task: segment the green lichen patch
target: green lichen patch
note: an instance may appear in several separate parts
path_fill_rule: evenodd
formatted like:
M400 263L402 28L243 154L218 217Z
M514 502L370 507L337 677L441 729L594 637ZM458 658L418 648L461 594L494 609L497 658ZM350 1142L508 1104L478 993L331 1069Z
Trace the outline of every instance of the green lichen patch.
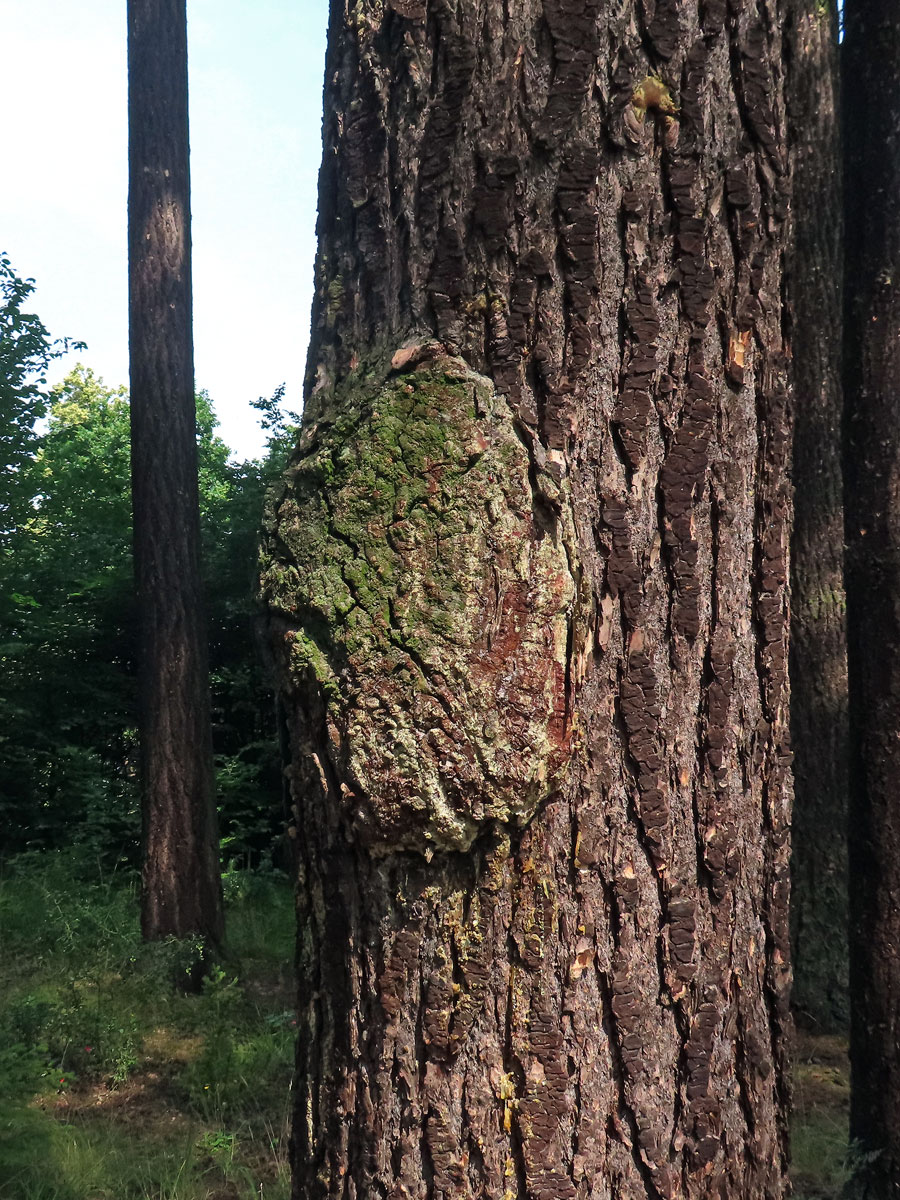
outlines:
M563 541L533 525L528 453L515 433L512 412L487 379L472 372L462 360L442 356L379 383L362 383L341 398L338 414L305 431L281 497L273 504L263 556L262 591L268 607L290 623L284 682L309 713L324 713L324 730L308 732L319 740L356 833L375 846L422 849L466 849L486 820L522 824L559 782L570 752L565 717L565 653L574 589Z

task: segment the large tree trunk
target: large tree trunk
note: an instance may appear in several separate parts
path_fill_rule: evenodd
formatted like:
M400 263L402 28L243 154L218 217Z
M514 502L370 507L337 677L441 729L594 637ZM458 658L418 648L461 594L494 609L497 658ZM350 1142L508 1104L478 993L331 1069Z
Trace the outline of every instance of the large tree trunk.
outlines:
M900 875L900 804L900 467L900 220L897 213L900 179L900 96L895 78L900 57L900 13L895 0L848 0L844 7L843 96L845 155L846 328L845 347L845 435L846 567L851 747L850 841L851 1137L860 1143L860 1192L877 1199L900 1195Z
M147 939L196 934L221 942L223 925L212 749L204 601L200 569L200 541L192 330L186 27L184 0L128 0L129 119L129 332L135 565L140 616L140 720L144 854L141 927Z
M790 418L781 280L788 204L780 3L490 0L332 2L313 346L302 439L269 517L262 577L292 736L294 794L300 822L300 1043L294 1153L295 1197L669 1198L782 1196L785 1165L785 1033L789 1021L787 637Z
M837 6L817 0L797 0L794 11L790 90L794 207L790 283L792 342L796 401L793 462L794 512L791 563L791 719L795 789L793 813L792 910L795 1011L819 1029L845 1028L848 1019L846 837L848 776L847 685L841 462L842 229L837 60Z

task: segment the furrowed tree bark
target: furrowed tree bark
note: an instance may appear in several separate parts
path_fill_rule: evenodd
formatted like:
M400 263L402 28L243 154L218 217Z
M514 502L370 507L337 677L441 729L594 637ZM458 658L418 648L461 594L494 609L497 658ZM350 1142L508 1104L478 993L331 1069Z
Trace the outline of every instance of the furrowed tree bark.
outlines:
M789 1026L787 633L790 413L782 292L789 200L780 2L622 4L481 0L333 0L327 64L316 293L306 408L298 449L268 515L261 578L292 742L292 784L300 831L298 1087L294 1129L294 1197L336 1196L566 1198L781 1197L785 1187L786 1032Z
M204 602L200 570L200 543L192 332L186 32L185 0L128 0L129 119L129 330L135 566L140 614L140 721L144 855L142 883L142 930L146 939L200 935L218 944L223 937L223 922L213 767Z
M900 100L895 71L900 57L900 12L891 0L848 0L844 7L843 80L846 269L844 462L851 748L850 839L851 1136L860 1146L857 1194L879 1198L900 1195L900 1043L897 1036L900 989L900 810L897 800L900 775L900 487L900 410L900 225L896 202L900 191Z
M837 9L818 0L798 0L793 15L789 105L795 197L790 278L792 345L796 401L793 457L794 509L791 562L791 725L794 754L793 856L792 860L793 1004L800 1017L822 1031L846 1027L848 1021L846 835L848 776L846 608L843 578L843 511L841 465L842 209L838 82Z

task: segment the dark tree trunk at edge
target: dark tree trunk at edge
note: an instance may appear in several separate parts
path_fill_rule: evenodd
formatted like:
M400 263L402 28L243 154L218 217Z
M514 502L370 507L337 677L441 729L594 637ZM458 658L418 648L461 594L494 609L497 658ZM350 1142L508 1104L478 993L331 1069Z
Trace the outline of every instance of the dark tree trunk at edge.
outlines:
M845 37L842 49L846 218L845 455L846 564L851 735L850 866L851 1134L864 1154L874 1155L860 1175L859 1192L878 1200L900 1196L900 794L900 392L900 90L896 84L900 52L900 9L895 0L847 0L844 9Z
M204 601L200 571L200 543L192 332L186 29L184 0L128 0L129 128L129 329L135 565L140 615L140 719L144 848L141 927L147 939L194 934L221 942L223 925L213 767Z
M794 507L791 566L791 719L795 790L792 827L792 924L794 948L794 1006L801 1018L819 1029L845 1028L848 1020L846 834L848 776L847 685L841 461L842 214L837 62L837 7L817 0L796 0L792 33L790 106L794 177L794 234L790 269L791 331L796 401L793 463Z
M774 1200L785 1192L789 962L788 877L790 791L787 658L790 414L782 289L790 200L781 33L788 10L779 0L658 0L655 5L556 0L332 0L316 290L307 403L299 446L268 518L262 581L292 741L292 788L299 813L300 1027L293 1155L296 1199L485 1200Z

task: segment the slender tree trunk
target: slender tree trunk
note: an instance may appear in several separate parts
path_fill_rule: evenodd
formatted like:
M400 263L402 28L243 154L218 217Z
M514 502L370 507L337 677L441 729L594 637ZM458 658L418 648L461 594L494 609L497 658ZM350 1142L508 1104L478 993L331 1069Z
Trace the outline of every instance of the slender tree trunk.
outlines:
M782 291L789 200L780 3L443 0L331 3L313 348L301 442L269 517L262 578L292 738L294 796L300 815L300 1031L294 1143L295 1197L573 1198L781 1197L785 1188L786 1031L789 1023L787 634L790 414Z
M900 220L896 211L900 189L900 95L895 78L900 57L900 11L893 0L847 0L844 10L843 110L844 114L846 282L845 434L846 562L851 735L850 894L851 1065L852 1069L851 1134L870 1161L860 1173L859 1192L878 1199L900 1195L900 938L900 803L900 415Z
M846 824L848 779L847 685L841 461L842 228L837 59L837 6L816 0L797 0L793 16L790 101L794 178L794 230L790 277L792 344L796 400L793 464L794 508L791 567L791 719L795 789L793 817L792 908L795 1010L821 1030L845 1027L848 1019L847 946Z
M129 117L129 244L132 459L135 560L141 625L140 654L141 745L144 835L142 929L147 939L198 934L220 942L223 928L213 768L204 603L200 571L200 544L192 333L186 24L184 0L128 0Z

